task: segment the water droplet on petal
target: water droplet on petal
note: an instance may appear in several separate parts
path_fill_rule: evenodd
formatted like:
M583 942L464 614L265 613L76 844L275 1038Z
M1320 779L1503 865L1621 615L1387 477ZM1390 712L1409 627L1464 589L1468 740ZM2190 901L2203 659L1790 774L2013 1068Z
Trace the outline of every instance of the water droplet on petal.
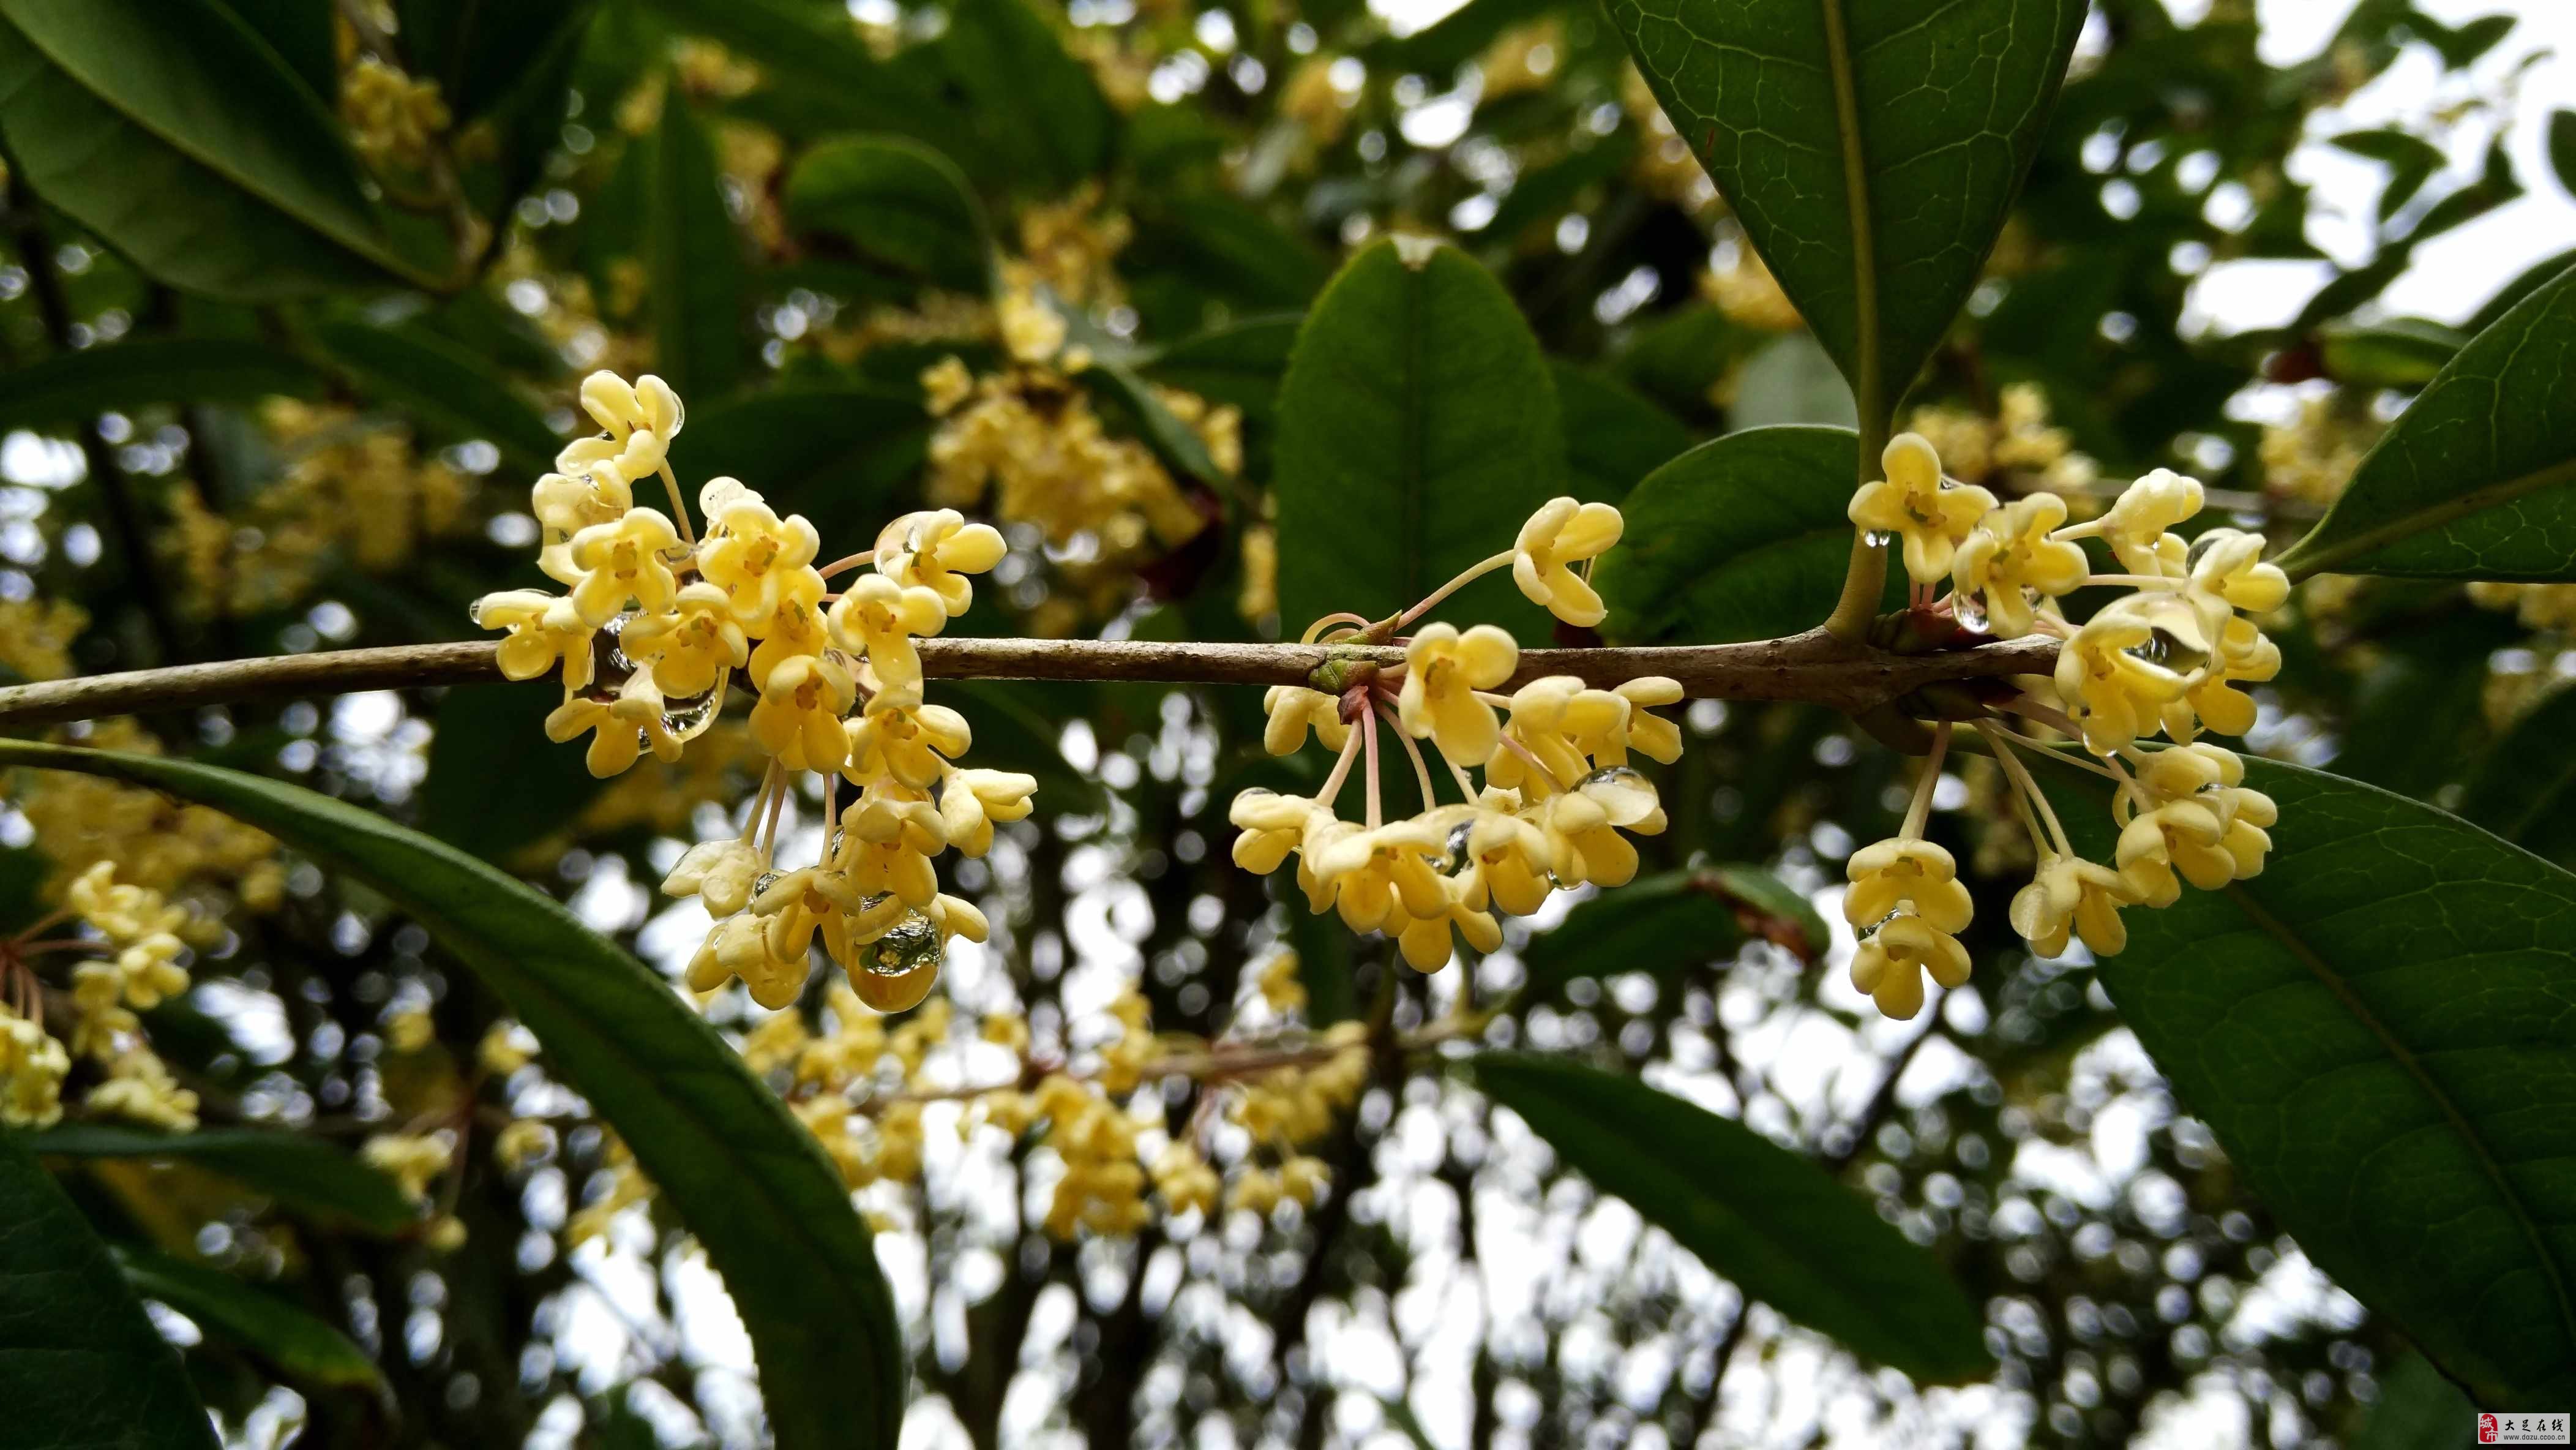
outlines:
M715 721L725 700L730 678L730 669L719 670L713 686L699 694L666 701L663 717L663 727L679 740L686 741L704 733Z
M1871 529L1864 532L1862 537L1866 544L1876 547L1883 547L1893 542L1895 536L1891 531Z
M1578 784L1578 790L1603 808L1612 826L1625 826L1643 820L1659 808L1659 798L1651 782L1638 771L1624 765L1601 768L1589 773Z

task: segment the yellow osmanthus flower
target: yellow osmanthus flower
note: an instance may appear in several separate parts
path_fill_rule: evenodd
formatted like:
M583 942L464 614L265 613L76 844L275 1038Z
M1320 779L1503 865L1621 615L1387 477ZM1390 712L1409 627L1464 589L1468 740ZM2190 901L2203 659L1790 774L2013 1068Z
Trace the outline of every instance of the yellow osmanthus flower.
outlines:
M1314 690L1296 686L1273 686L1265 692L1263 700L1266 717L1264 747L1271 755L1291 755L1303 746L1310 730L1323 747L1338 754L1348 741L1350 726L1341 717L1339 698Z
M474 604L471 616L476 625L508 631L496 650L500 673L512 680L530 680L560 667L562 680L575 691L589 684L596 673L592 647L597 628L583 617L572 600L535 590L509 590L484 596Z
M1856 947L1850 975L1855 988L1871 996L1880 1012L1891 1019L1908 1020L1920 1011L1926 998L1925 975L1946 988L1956 988L1969 980L1970 964L1967 953L1954 936L1914 913L1906 912L1889 918Z
M1853 853L1845 867L1850 884L1844 900L1845 918L1852 926L1863 930L1901 911L1910 911L1944 933L1955 934L1968 926L1974 907L1966 885L1956 879L1956 862L1947 850L1929 840L1889 838Z
M84 1104L91 1112L122 1117L174 1132L192 1132L197 1126L198 1095L177 1085L160 1059L147 1048L132 1047L117 1055L110 1064L108 1079L90 1090Z
M1573 565L1593 560L1618 543L1625 525L1617 507L1602 503L1579 503L1571 497L1559 497L1544 505L1523 524L1515 540L1512 558L1513 580L1527 598L1569 624L1585 627L1599 624L1606 615L1605 607L1585 576L1575 572Z
M2052 855L2040 861L2033 880L2014 895L2008 915L2013 926L2041 957L2063 956L2071 938L2079 938L2095 957L2114 956L2124 949L2128 937L2118 911L2139 899L2128 881L2118 872L2089 860Z
M701 493L701 507L708 520L707 538L697 557L702 579L722 590L737 621L750 633L771 637L781 628L779 616L796 600L820 601L823 583L812 567L821 544L815 527L801 515L778 516L760 495L726 477L711 481Z
M411 78L402 71L370 56L359 58L343 77L340 89L340 110L356 149L374 163L417 170L427 164L433 138L448 129L452 118L435 80Z
M2149 576L2182 574L2183 546L2178 539L2167 542L2168 530L2198 514L2204 501L2204 489L2197 479L2159 468L2133 482L2098 520L2068 531L2069 538L2097 532L2107 542L2124 568L2135 574Z
M2183 699L2207 654L2195 610L2172 594L2133 594L2108 605L2066 640L2055 667L2055 686L2095 754L2110 755L2158 727L2163 710Z
M845 722L847 755L840 769L855 783L864 786L889 778L920 791L938 784L953 768L950 762L970 750L973 733L964 716L945 706L912 703L907 697L888 691L873 698L862 713Z
M603 432L567 445L558 455L557 468L567 474L612 474L628 485L659 473L666 464L668 447L684 425L685 409L674 391L661 378L647 373L630 386L613 373L598 371L586 376L579 390L579 403Z
M984 523L967 524L956 510L944 509L906 514L887 526L878 539L875 550L878 571L905 589L925 588L938 599L947 617L963 615L972 606L972 586L966 575L988 572L1004 558L1007 546L999 531Z
M856 699L856 688L846 668L829 656L805 655L782 660L766 674L750 722L755 738L790 770L836 770L846 758L849 743L841 719Z
M750 648L744 628L733 615L726 591L703 580L682 587L675 596L671 612L642 615L623 631L618 644L624 653L650 669L656 686L667 696L687 698L710 691L727 670L747 664Z
M2261 535L2232 529L2209 529L2191 541L2185 553L2189 570L2182 593L2198 614L2203 638L2212 641L2221 640L2235 611L2262 614L2278 608L2287 600L2291 585L2283 569L2260 558L2266 543Z
M0 1125L24 1129L49 1128L62 1119L61 1088L73 1065L64 1045L35 1024L0 1005Z
M2014 639L2032 632L2036 619L2031 594L2052 598L2068 594L2084 584L2091 571L2080 546L2052 536L2067 520L2067 506L2056 494L2033 494L1986 513L1956 550L1951 575L1956 596L1981 598L1990 632L1997 638Z
M629 769L648 746L657 757L667 761L679 759L684 745L670 727L665 699L649 672L637 671L612 693L595 690L574 691L547 717L544 728L549 739L564 744L588 731L593 737L584 759L593 776L607 778Z
M1974 485L1945 484L1939 455L1922 436L1909 433L1892 438L1882 455L1882 478L1861 486L1846 510L1851 521L1860 528L1899 540L1907 573L1917 584L1931 584L1951 574L1954 553L1997 502L1991 493Z
M1477 696L1506 682L1518 664L1518 648L1511 635L1496 626L1479 624L1462 633L1453 626L1437 622L1419 629L1406 651L1407 670L1398 697L1399 717L1407 731L1418 738L1431 738L1452 762L1483 762L1499 745L1500 727L1492 707Z
M68 653L70 644L89 624L88 612L70 601L0 600L0 668L31 682L64 678L75 672Z
M926 587L904 585L880 572L857 579L827 613L831 640L842 649L865 656L880 691L902 698L918 699L924 681L914 637L939 634L948 617L938 594Z
M574 536L569 547L572 564L583 572L569 596L584 621L595 627L605 624L632 603L648 614L671 608L678 588L670 562L679 549L679 537L671 520L656 509L637 507L615 522L592 525Z

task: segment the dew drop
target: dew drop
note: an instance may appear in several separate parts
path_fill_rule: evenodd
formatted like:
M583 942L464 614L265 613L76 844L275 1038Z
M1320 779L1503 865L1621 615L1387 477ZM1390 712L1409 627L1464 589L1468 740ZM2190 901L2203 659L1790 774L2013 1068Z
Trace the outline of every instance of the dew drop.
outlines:
M1613 827L1631 825L1651 815L1659 807L1659 799L1651 782L1638 771L1623 765L1600 768L1584 776L1577 786L1579 791L1604 808Z
M1883 547L1893 542L1895 536L1891 531L1873 529L1865 531L1862 536L1865 543L1875 547Z
M904 977L924 967L937 968L943 959L943 943L940 933L927 916L908 908L900 919L881 936L858 950L858 969L879 977Z

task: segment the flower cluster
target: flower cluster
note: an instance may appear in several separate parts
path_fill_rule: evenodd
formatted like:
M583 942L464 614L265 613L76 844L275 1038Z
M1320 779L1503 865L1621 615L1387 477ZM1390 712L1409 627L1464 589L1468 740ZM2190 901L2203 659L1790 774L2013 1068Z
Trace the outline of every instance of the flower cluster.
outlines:
M2035 847L2036 872L2011 902L2010 922L2039 954L2060 955L2077 939L2098 957L2125 947L2122 907L2171 905L2185 881L2208 890L2261 871L2278 811L2268 797L2245 786L2242 760L2198 738L2203 731L2240 735L2255 723L2255 702L2235 685L2272 679L2282 657L2251 617L2281 606L2290 591L2285 573L2262 560L2263 538L2231 528L2208 528L2189 540L2171 531L2198 513L2205 499L2198 481L2160 469L2133 482L2100 517L2070 526L2063 498L2039 492L2002 504L1981 487L1950 483L1930 442L1906 433L1886 447L1882 479L1862 486L1848 509L1854 523L1899 542L1919 607L1949 613L2005 639L2039 632L2063 641L2053 679L2035 682L2000 709L2078 741L2095 760L2063 757L2111 780L2118 841L2109 864L2083 858L2011 744L2048 748L1992 719L1976 721L2010 785L2013 804ZM1921 837L1951 727L1943 724L1899 836L1854 853L1847 864L1846 919L1864 935L1853 960L1852 980L1889 1017L1912 1017L1925 1002L1924 977L1949 988L1966 981L1971 963L1957 939L1973 910L1950 853ZM2058 600L2087 584L2128 590L2078 626L2064 616ZM2098 537L2126 572L2096 574L2079 540ZM2175 743L2150 752L2139 742L2161 731ZM1952 592L1935 604L1933 589L1946 577Z
M413 78L369 55L356 60L343 78L340 95L341 112L356 149L376 165L416 169L428 164L433 139L449 127L452 117L435 80Z
M1354 680L1338 695L1301 687L1276 687L1268 693L1266 747L1290 755L1312 735L1338 759L1314 797L1248 789L1231 804L1235 862L1264 875L1296 857L1298 882L1313 912L1337 911L1350 929L1385 933L1417 970L1436 971L1453 956L1453 933L1481 952L1502 942L1494 911L1528 915L1557 887L1622 885L1635 875L1639 857L1626 835L1656 835L1666 824L1655 787L1630 764L1632 753L1670 764L1681 753L1680 729L1649 709L1678 702L1682 689L1670 679L1643 676L1605 690L1570 676L1542 677L1501 695L1520 665L1514 638L1496 626L1433 623L1405 638L1403 664ZM1609 505L1558 498L1529 518L1514 543L1401 614L1373 626L1355 616L1329 616L1307 631L1308 639L1386 638L1476 577L1507 568L1523 595L1571 625L1596 625L1605 609L1588 581L1592 563L1621 536L1621 515ZM1413 767L1424 810L1402 821L1384 819L1379 778L1381 719ZM1365 819L1342 819L1335 805L1357 762L1365 760ZM1459 800L1442 806L1422 741L1440 754Z
M1211 517L1144 443L1111 433L1076 376L1087 365L1078 348L1063 347L1063 322L1041 302L1024 297L1004 300L1001 325L1016 363L979 378L953 355L926 371L923 381L930 408L941 419L930 444L930 500L957 508L988 504L998 518L1033 529L1052 546L1064 585L1093 613L1109 612L1126 600L1138 565L1186 543L1207 528ZM1195 429L1218 467L1233 472L1241 462L1240 415L1230 407L1211 408L1191 394L1161 393L1162 405ZM1064 633L1078 618L1067 600L1057 620L1038 620L1041 633Z
M138 1015L187 991L190 913L151 888L116 880L115 865L102 859L76 876L63 893L66 904L0 945L0 1124L43 1128L61 1119L63 1086L78 1059L96 1063L102 1076L83 1100L88 1110L183 1132L195 1128L198 1099L178 1085L149 1045ZM67 1040L47 1034L46 989L35 975L34 959L57 952L81 957L72 970ZM71 919L87 929L83 934L48 937L46 931Z
M879 1012L910 1009L931 989L948 939L984 940L988 924L972 903L940 893L932 859L948 850L982 856L997 824L1025 817L1036 782L1028 775L960 767L972 730L956 711L926 702L917 638L934 635L972 603L970 576L993 568L1006 551L1000 533L945 509L907 514L886 525L871 550L817 567L821 539L803 515L779 515L760 494L729 478L711 479L698 494L706 532L694 538L667 455L686 418L679 397L651 374L632 384L602 371L583 382L581 404L603 431L569 445L533 490L544 571L567 591L509 590L476 602L476 622L506 631L497 658L511 679L559 673L566 693L545 728L560 743L588 733L587 765L600 777L622 774L647 752L668 763L713 722L737 671L756 694L747 728L769 764L740 836L694 846L663 883L670 895L696 895L717 921L687 972L693 990L710 991L739 976L764 1007L790 1002L804 986L815 939L849 974L858 997ZM789 872L774 869L779 821L800 777L820 774L832 827L821 861ZM671 515L635 502L634 485L658 476L674 507ZM828 576L874 564L834 594ZM844 808L836 804L841 781L858 792Z
M180 566L183 604L192 614L241 617L284 606L304 597L336 556L371 574L389 573L411 558L421 538L453 535L478 523L471 515L475 481L443 461L421 458L407 429L364 424L353 410L280 398L264 404L259 415L268 441L288 460L278 478L240 505L218 513L189 485L171 493L173 522L160 545Z

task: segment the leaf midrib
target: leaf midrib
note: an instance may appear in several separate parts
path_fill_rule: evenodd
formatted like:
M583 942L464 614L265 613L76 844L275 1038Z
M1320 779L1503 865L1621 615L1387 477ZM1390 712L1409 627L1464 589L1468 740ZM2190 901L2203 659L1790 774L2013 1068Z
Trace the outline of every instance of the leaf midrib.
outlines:
M2333 569L2349 560L2473 514L2548 488L2576 482L2576 457L2556 464L2460 494L2313 551L2295 545L2280 561L2294 582ZM2331 521L2331 515L2317 527L2320 534Z
M1874 224L1871 216L1867 158L1861 133L1857 81L1841 0L1818 0L1826 36L1826 58L1835 101L1838 136L1850 222L1854 276L1854 392L1858 415L1864 428L1883 428L1887 415L1880 351ZM1864 456L1859 465L1865 474L1874 461Z
M2396 1037L2353 989L2350 983L2313 947L2265 909L2241 881L2225 888L2228 896L2252 924L2274 940L2335 997L2339 1004L2379 1042L2385 1052L2436 1106L2494 1188L2524 1239L2550 1288L2567 1345L2576 1346L2576 1302L2560 1266L2527 1203L2471 1120L2412 1050Z

